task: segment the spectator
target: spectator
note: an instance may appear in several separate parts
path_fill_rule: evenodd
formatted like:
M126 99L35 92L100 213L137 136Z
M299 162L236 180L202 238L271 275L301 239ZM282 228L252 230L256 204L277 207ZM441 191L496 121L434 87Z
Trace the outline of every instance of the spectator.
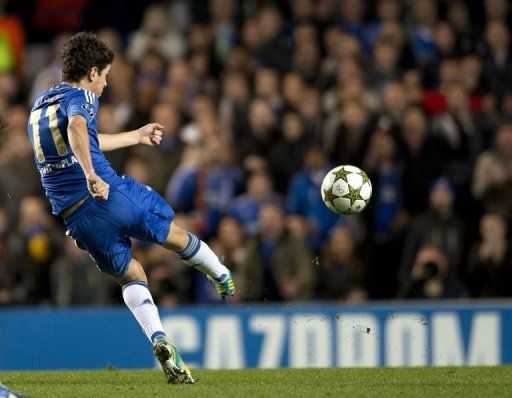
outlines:
M191 101L189 109L186 110L186 115L190 117L190 122L180 130L180 138L184 145L188 147L194 147L198 149L211 137L219 137L218 127L218 121L215 116L214 105L212 98L207 95L202 94L197 96Z
M244 262L246 259L245 236L245 232L237 220L227 215L220 222L217 235L208 242L210 246L219 257L222 263L227 265L234 276L235 280L239 280L243 267ZM224 303L217 293L213 284L204 277L204 275L194 274L195 284L195 301L202 303L215 303L217 304ZM242 299L240 295L230 298L229 302L239 301Z
M153 53L148 61L141 64L141 68L136 75L136 87L138 94L135 99L133 109L130 116L127 121L126 130L133 130L142 125L149 123L152 105L158 101L159 91L163 77L161 73L165 65L164 61L157 53Z
M223 218L219 225L218 232L216 238L218 241L219 255L224 257L224 262L236 276L241 272L242 265L246 257L244 246L246 234L240 224L234 217L227 217Z
M411 215L415 216L422 212L427 207L428 201L428 193L429 187L434 180L442 174L445 161L442 142L429 131L428 120L423 110L417 106L411 106L405 110L401 123L402 129L401 138L404 144L403 155L403 197L405 210Z
M399 65L402 70L412 69L418 66L417 65L412 47L407 37L407 34L402 23L398 21L389 20L382 24L382 25L378 39L382 38L394 42L398 52L400 54Z
M56 84L60 83L61 69L59 62L59 54L61 49L64 44L71 36L69 33L61 33L55 37L48 55L47 65L42 69L33 72L36 73L30 92L28 104L32 104L35 100L39 93L47 89Z
M259 55L260 48L262 47L264 40L263 34L260 30L258 17L248 18L242 26L240 34L242 43L244 46L250 53L253 58L256 65L261 66L265 64L263 59Z
M222 87L222 95L219 101L219 121L224 140L232 144L238 136L244 134L245 123L245 116L248 110L250 93L248 82L245 76L241 73L231 72L224 77Z
M272 183L268 175L261 173L254 173L247 179L247 188L245 193L234 198L233 202L228 213L237 220L248 235L252 235L256 233L258 228L258 215L262 206L266 203L273 203L282 206L282 200L280 196L273 191Z
M485 130L489 125L480 114L471 113L469 97L461 84L454 83L446 94L447 106L447 112L435 117L433 123L434 134L438 135L447 150L446 154L448 174L454 183L458 191L457 206L461 215L466 216L473 214L475 207L470 192L470 181L477 156L485 147L485 137L489 132Z
M408 222L409 218L403 206L403 167L397 159L398 146L390 132L376 131L371 138L365 162L365 168L371 178L373 189L373 197L366 215L369 220L370 229L374 232L369 239L371 246L368 254L369 262L368 272L370 289L374 298L388 297L394 295L397 289L397 281L396 277L400 258L402 244L403 232Z
M182 57L185 52L185 44L181 34L172 27L176 25L170 23L169 15L166 8L160 5L155 4L148 7L144 15L141 27L131 35L129 42L127 51L128 57L132 62L139 62L148 51L155 51L159 53L167 59L172 59Z
M322 251L322 256L319 263L320 268L319 297L326 299L331 299L353 303L360 303L364 301L369 297L365 287L365 271L364 264L357 252L357 247L351 231L346 226L340 226L335 228L331 233L330 237L326 242Z
M20 206L20 216L15 242L17 252L14 258L19 281L13 294L15 302L22 302L31 304L44 303L50 303L51 298L50 269L52 261L59 251L55 236L62 231L57 231L53 220L49 215L43 198L27 196L22 199Z
M414 105L420 104L423 102L425 93L424 88L421 81L421 75L418 69L412 69L404 73L403 80L404 86L406 93L407 103Z
M456 45L456 35L451 25L445 22L441 22L436 25L434 38L435 42L435 54L425 67L424 74L425 84L429 87L434 87L436 83L439 67L442 60L447 59L454 58L458 55Z
M197 301L198 297L197 287L199 283L199 275L197 275L193 268L184 265L178 256L170 255L167 250L158 245L148 245L140 247L144 252L145 257L142 258L147 267L149 284L153 296L160 306L172 308L179 304L193 302ZM180 224L187 230L197 235L199 231L197 228L201 225L196 224L192 215L188 215L184 213L176 212L175 222ZM136 254L137 258L141 258L140 251Z
M328 209L322 201L320 189L322 181L325 175L330 169L324 154L320 148L316 147L310 147L306 153L305 157L303 170L296 175L291 181L287 207L289 213L303 217L308 224L309 236L308 242L314 250L318 250L321 243L338 220L338 217Z
M164 126L163 136L160 145L156 147L141 146L133 147L131 152L136 156L142 159L151 169L148 181L151 186L159 192L163 192L165 188L166 183L179 163L183 146L179 139L179 135L181 124L181 116L175 108L169 104L161 102L153 105L151 112L151 120L159 123Z
M0 207L5 209L9 221L9 225L13 228L18 222L20 204L25 196L42 196L42 191L40 185L40 175L32 164L34 155L30 142L26 133L26 125L28 117L26 109L21 106L15 106L10 108L9 114L7 118L7 124L0 153Z
M298 103L298 109L305 132L305 136L310 140L321 140L321 136L323 127L323 120L321 112L321 95L319 91L315 89L307 89L301 101Z
M457 48L459 53L464 54L468 54L474 51L477 38L476 33L472 26L470 13L466 4L463 0L456 0L451 2L448 4L447 15L447 20L455 30L457 37Z
M119 129L113 128L116 126L111 126L105 131L123 131L133 110L132 100L134 93L132 81L133 83L135 68L126 59L123 48L122 39L120 35L114 30L110 28L106 28L98 31L98 37L108 45L116 54L111 68L116 72L109 75L108 85L102 96L102 105L99 109L100 113L105 103L105 99L113 107L114 117L119 125Z
M468 285L471 296L476 297L508 297L512 295L512 288L509 282L512 276L512 267L511 248L505 218L495 213L487 213L480 219L480 240L474 244L470 251L469 257L468 274Z
M184 267L182 262L174 256L170 257L168 253L160 253L157 257L153 252L153 258L151 258L148 276L149 285L151 286L153 298L157 301L159 306L167 308L173 308L180 304L192 301L205 302L204 295L200 288L203 285L211 285L203 275L191 275L193 270L188 267Z
M214 53L217 61L221 64L225 64L232 49L236 41L236 30L234 18L235 18L237 11L237 3L233 0L212 0L209 4L209 10L211 21L211 28L214 39Z
M383 131L389 131L396 135L400 131L401 127L402 117L407 105L407 98L405 94L405 89L404 85L398 82L392 82L384 86L382 98L382 108L378 114L377 114L372 122L373 128Z
M402 179L403 170L400 164L397 160L397 145L390 133L382 131L376 131L371 138L365 161L365 169L371 178L373 190L372 210L371 215L373 219L372 228L376 235L392 235L400 231L404 226L404 217Z
M496 135L494 147L482 153L478 158L474 171L472 186L472 192L475 198L481 201L486 211L501 211L508 215L512 215L512 187L510 183L512 180L512 124L504 124L498 131Z
M459 268L464 263L465 233L463 221L455 213L454 209L455 191L452 183L447 178L439 178L433 182L430 191L430 205L428 209L413 220L406 235L402 258L400 277L402 294L410 285L411 271L419 258L418 252L421 248L428 247L436 248L446 256L446 275L450 276L457 275ZM422 273L414 273L415 277Z
M313 25L304 23L295 29L294 50L292 54L292 68L300 74L305 81L312 84L316 81L320 62L320 50L316 42L316 31Z
M245 169L249 171L262 171L266 166L266 154L268 154L275 141L276 133L275 129L277 121L276 116L272 111L267 101L256 97L251 103L249 107L248 124L248 130L244 135L239 137L239 154Z
M108 304L111 299L111 293L115 284L111 281L104 278L96 268L94 262L86 252L77 248L73 239L67 238L64 244L63 252L55 261L51 266L50 275L52 295L52 302L61 307L73 305L103 305Z
M358 39L361 42L363 42L364 36L364 18L366 10L366 1L351 0L347 0L339 3L341 7L339 11L341 18L340 24L343 31L344 31Z
M485 42L486 46L482 56L485 61L485 73L490 79L492 90L497 93L501 99L505 92L505 88L512 84L512 74L511 70L512 62L512 54L510 51L510 31L507 25L501 19L493 19L488 22L485 31Z
M301 242L290 236L285 229L284 214L280 207L273 204L267 204L261 208L259 216L259 233L246 244L246 259L243 265L239 281L240 291L246 301L256 301L304 300L312 298L314 286L314 277L311 253Z
M438 21L438 16L437 1L433 0L418 0L413 3L413 8L412 12L414 21L411 27L411 41L413 50L416 58L416 62L420 65L425 65L432 60L435 55L435 43L434 39L435 27Z
M255 95L266 100L274 112L279 112L282 108L283 105L281 95L279 88L279 77L278 73L275 69L267 68L261 68L255 72L255 78L254 89Z
M111 103L106 103L99 108L97 116L98 128L103 134L107 134L122 131L122 122L116 115L115 107ZM130 150L129 148L124 148L106 153L106 156L109 161L116 170L124 170Z
M442 251L435 247L423 246L418 252L414 263L411 270L410 280L409 284L403 287L403 297L409 298L426 299L438 299L459 297L465 294L464 288L461 284L457 277L450 273L450 266L447 257Z
M282 137L271 150L269 156L269 168L274 179L277 192L285 194L289 184L297 170L301 169L308 142L301 119L297 113L293 112L288 112L283 116L281 125Z
M291 0L291 11L294 21L300 21L298 22L309 21L312 19L314 9L312 0Z
M400 80L402 72L399 66L400 54L399 50L392 39L384 37L377 39L373 48L373 52L374 64L369 69L366 79L367 83L375 90L378 95L382 94L384 88L387 83Z
M283 25L282 16L278 9L270 6L267 6L260 10L257 17L257 28L261 37L257 40L261 42L257 52L257 56L262 65L275 69L281 72L285 72L289 67L289 62L290 46L282 35Z
M201 234L206 237L212 236L216 231L221 218L227 214L232 200L240 191L242 175L240 169L232 164L228 157L226 146L217 137L212 137L207 141L206 148L207 158L201 165L191 165L181 164L171 178L168 184L167 193L167 198L177 211L189 211L196 208L200 214Z
M448 157L451 161L452 175L455 181L459 184L467 180L469 171L471 170L478 153L484 149L485 141L484 137L485 133L486 121L472 111L470 107L470 99L467 92L461 84L454 83L447 90L446 99L447 107L447 111L434 118L433 123L434 133L438 135L446 144L448 151Z
M337 26L331 26L324 31L323 41L326 53L326 54L321 63L320 70L320 75L317 82L317 86L323 90L325 90L336 83L336 75L339 64L341 62L345 59L360 59L362 51L360 42L353 37L346 34Z
M302 76L298 73L294 72L290 72L285 75L282 80L282 90L285 110L297 111L300 103L300 101L304 94L307 86L305 81Z
M463 85L467 92L476 99L483 101L482 95L490 90L488 81L483 76L483 63L477 56L469 54L460 59L460 66L462 74L461 79ZM482 103L482 109L485 104Z
M151 176L150 172L149 165L144 159L139 157L133 156L128 159L126 165L125 170L125 174L129 175L136 179L140 183L148 186L152 183L150 182Z
M376 21L366 28L365 39L368 47L372 48L375 42L382 32L382 28L385 23L390 22L400 22L402 15L402 5L400 0L378 0L376 7Z
M508 1L504 0L484 0L484 6L485 14L487 21L498 20L502 21L507 22L509 17L509 12L510 10Z
M337 164L352 164L356 165L361 164L364 154L364 150L366 146L369 132L370 120L370 113L363 105L356 101L351 101L346 103L342 111L342 116L341 121L334 131L334 136L328 140L332 140L332 146L325 146L328 148L330 147L329 158L332 163Z

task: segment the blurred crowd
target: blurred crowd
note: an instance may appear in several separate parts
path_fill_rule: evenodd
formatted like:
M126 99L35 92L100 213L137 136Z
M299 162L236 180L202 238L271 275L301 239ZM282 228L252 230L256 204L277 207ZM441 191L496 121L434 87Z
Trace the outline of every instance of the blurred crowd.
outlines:
M136 2L79 0L18 2L2 0L0 8L0 305L99 305L120 302L117 286L97 271L88 255L76 248L57 219L52 217L41 189L25 127L32 102L39 92L61 81L57 52L73 31L92 30L117 53L106 92L100 99L99 130L103 133L127 131L154 120L165 126L163 142L158 148L134 147L107 154L114 167L159 191L176 209L176 222L202 237L234 272L239 292L237 301L334 300L357 303L373 299L405 298L512 297L512 251L510 228L512 209L512 89L511 4L506 0L291 0L287 1L235 0ZM145 265L153 295L160 306L216 302L216 293L203 276L182 264L176 256L158 247L134 241L134 255ZM367 171L373 183L373 198L367 210L358 216L342 217L330 212L322 202L319 187L328 169L341 164L353 164Z

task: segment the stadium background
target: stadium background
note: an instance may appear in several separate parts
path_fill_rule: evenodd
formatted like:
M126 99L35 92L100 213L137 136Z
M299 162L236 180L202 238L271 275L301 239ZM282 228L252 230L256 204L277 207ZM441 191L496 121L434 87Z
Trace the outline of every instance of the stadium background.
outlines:
M135 255L146 267L153 297L165 315L183 315L185 306L198 325L199 341L205 339L212 316L233 313L243 341L249 344L250 314L284 313L286 341L293 340L294 315L306 321L299 333L322 342L324 315L333 328L340 313L359 311L348 324L363 332L387 329L387 322L406 320L398 335L418 337L417 325L429 330L424 341L429 347L452 326L460 324L460 336L451 338L459 344L449 362L436 362L436 349L429 349L426 361L414 362L426 353L403 351L404 364L485 363L512 362L508 340L512 327L503 321L510 307L508 300L484 304L468 299L511 297L512 256L509 233L512 198L512 54L510 44L510 5L507 0L463 1L406 0L185 1L137 1L50 0L4 1L0 2L0 308L0 368L105 366L103 356L92 362L19 364L12 350L20 329L46 336L49 359L57 339L45 326L60 316L82 331L94 323L121 316L134 346L144 346L143 336L125 311L101 308L122 303L119 287L96 270L88 256L74 247L57 218L52 218L39 183L26 130L29 109L36 94L61 80L57 54L61 45L74 31L93 30L117 52L98 116L101 132L119 132L156 120L166 127L164 140L158 148L137 147L108 154L115 168L153 187L173 204L179 222L205 239L233 270L240 293L234 301L219 304L214 290L201 275L182 265L178 258L158 248L134 241ZM341 217L330 213L321 201L319 186L330 166L353 163L367 171L375 189L370 207L361 216ZM275 366L344 365L343 360L321 361L315 346L296 362L285 355ZM447 308L456 317L436 329L438 299L468 298L464 305ZM479 361L472 358L472 333L483 335L498 333L474 352L489 354ZM392 342L380 351L391 350L385 359L358 363L368 365L393 364ZM248 352L249 362L221 362L210 366L261 366ZM196 364L207 366L202 346L191 344L189 352L200 352ZM117 359L119 366L149 366L150 353L144 362L130 363L127 358ZM277 331L279 320L260 329L254 325L252 332ZM391 300L385 310L374 307L371 300ZM94 330L86 330L84 346L95 339ZM94 305L97 310L55 308ZM400 300L425 299L419 307ZM252 306L252 302L273 302L273 306ZM372 318L378 326L364 326Z

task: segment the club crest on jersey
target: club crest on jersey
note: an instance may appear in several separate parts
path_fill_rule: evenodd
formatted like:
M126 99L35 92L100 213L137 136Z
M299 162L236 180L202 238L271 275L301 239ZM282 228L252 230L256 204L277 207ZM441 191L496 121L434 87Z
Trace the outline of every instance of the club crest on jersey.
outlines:
M88 103L83 103L81 106L81 108L87 112L91 118L94 116L94 109L92 105Z

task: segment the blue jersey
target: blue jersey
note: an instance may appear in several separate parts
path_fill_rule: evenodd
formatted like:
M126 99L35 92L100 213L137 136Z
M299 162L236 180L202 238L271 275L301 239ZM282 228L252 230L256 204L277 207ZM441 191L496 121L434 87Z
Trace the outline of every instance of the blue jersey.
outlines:
M95 94L90 91L80 88L75 88L63 82L38 95L31 112L28 125L28 133L34 150L36 164L41 176L42 185L51 204L53 214L57 215L85 197L89 195L85 178L83 171L71 149L67 133L68 121L73 115L81 115L86 119L90 142L90 149L93 166L97 175L112 186L119 178L99 148L96 115L99 103Z

